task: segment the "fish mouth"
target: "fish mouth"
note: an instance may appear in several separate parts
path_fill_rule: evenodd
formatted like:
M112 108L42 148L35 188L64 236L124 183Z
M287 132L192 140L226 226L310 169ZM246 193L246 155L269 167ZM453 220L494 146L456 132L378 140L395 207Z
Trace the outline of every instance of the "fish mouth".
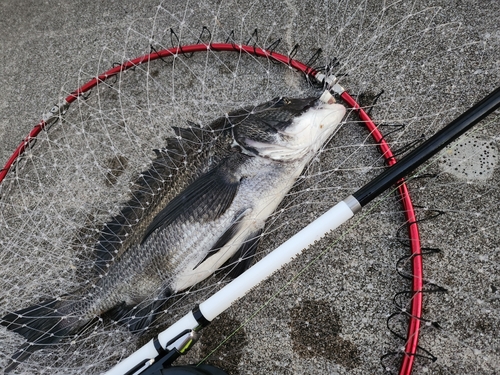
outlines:
M318 99L319 106L326 105L330 105L337 104L337 102L332 94L331 94L329 90L325 90L322 94Z

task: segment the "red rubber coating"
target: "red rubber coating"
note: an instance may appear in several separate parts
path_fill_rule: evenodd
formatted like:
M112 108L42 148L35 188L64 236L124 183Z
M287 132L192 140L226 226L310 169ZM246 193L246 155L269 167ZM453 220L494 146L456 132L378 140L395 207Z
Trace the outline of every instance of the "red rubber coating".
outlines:
M401 375L411 375L418 344L422 313L423 266L421 254L421 245L418 227L414 209L406 183L403 178L397 182L398 188L398 193L401 199L406 220L408 227L412 265L412 293L410 313L410 319L407 334L407 341L405 345L405 349L399 373ZM346 91L341 94L342 99L354 110L365 124L374 139L379 145L382 154L389 166L396 164L396 160L389 146L375 124L368 115L359 105Z
M0 184L4 179L12 166L16 161L24 152L28 148L30 143L35 140L38 134L44 129L46 125L45 121L42 120L31 130L29 134L20 144L15 150L10 157L3 168L0 171Z
M317 71L300 62L285 55L259 48L250 46L226 43L213 43L208 45L204 44L200 44L176 47L155 52L133 59L111 69L91 80L69 95L65 100L70 103L81 95L97 85L98 83L107 79L121 72L142 64L149 61L153 61L157 59L195 52L208 51L210 50L220 52L226 51L239 52L244 52L255 56L271 58L279 62L286 64L295 69L303 72L308 75L315 76Z

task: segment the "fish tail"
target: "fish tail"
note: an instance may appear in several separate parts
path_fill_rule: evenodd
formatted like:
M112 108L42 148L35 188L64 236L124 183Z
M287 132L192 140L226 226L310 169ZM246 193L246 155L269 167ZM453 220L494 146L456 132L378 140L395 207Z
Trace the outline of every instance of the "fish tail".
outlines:
M29 307L6 315L0 319L0 324L4 326L8 329L21 335L28 341L18 348L17 352L13 354L4 372L7 373L13 370L28 358L36 351L58 343L65 338L75 333L88 322L72 314L73 301L58 298L39 303Z

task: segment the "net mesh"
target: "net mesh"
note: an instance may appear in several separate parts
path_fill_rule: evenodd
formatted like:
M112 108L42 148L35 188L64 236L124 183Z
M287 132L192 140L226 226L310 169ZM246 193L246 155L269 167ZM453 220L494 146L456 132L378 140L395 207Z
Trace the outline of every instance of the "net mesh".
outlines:
M405 153L406 147L425 139L486 94L498 80L499 36L487 24L478 25L467 17L500 14L496 4L464 10L443 3L441 8L423 1L386 3L362 1L278 2L202 1L181 4L149 2L91 11L84 4L64 8L69 23L62 25L55 9L41 8L48 29L61 31L31 39L25 37L30 30L19 30L22 42L6 39L8 48L32 51L31 56L53 54L48 63L36 64L32 57L3 63L14 76L5 78L3 116L0 128L1 160L5 160L36 119L38 113L110 67L152 51L198 42L225 41L272 48L305 62L316 56L314 67L328 66L337 57L335 71L344 87L369 109L393 149ZM93 246L104 224L121 210L139 173L149 167L157 150L173 135L172 126L187 126L189 122L204 126L229 111L258 104L278 96L303 97L320 94L320 90L289 67L243 53L220 53L209 50L191 55L183 54L144 64L110 79L73 103L58 123L40 134L0 187L0 283L2 316L35 303L71 293L92 280ZM359 218L330 234L290 265L273 276L209 326L185 361L192 364L213 352L207 360L232 373L397 373L406 336L408 303L410 283L402 276L411 275L403 213L395 193L379 197ZM415 372L494 374L498 365L498 264L499 214L494 203L500 201L498 163L499 120L497 114L445 150L441 156L420 170L410 186L418 211L424 248L425 306L420 349ZM331 141L322 148L274 214L269 219L256 257L260 258L380 172L385 166L371 137L352 114ZM191 309L227 281L218 274L170 301L154 327L140 337L105 319L96 320L81 333L63 340L59 345L39 351L15 371L39 374L94 374L106 370ZM25 339L2 328L0 367ZM21 18L34 17L10 5L5 9ZM74 29L84 20L90 28L75 36ZM307 268L303 267L325 250L324 255ZM87 18L94 12L100 15L99 23ZM178 167L189 173L189 163ZM269 304L268 297L280 291ZM290 284L291 276L301 274Z

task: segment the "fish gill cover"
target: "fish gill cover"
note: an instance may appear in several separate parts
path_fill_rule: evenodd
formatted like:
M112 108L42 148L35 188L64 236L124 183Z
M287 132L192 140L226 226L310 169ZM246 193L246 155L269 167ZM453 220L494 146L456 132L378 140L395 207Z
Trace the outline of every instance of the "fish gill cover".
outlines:
M368 107L394 149L402 149L427 137L491 90L499 80L498 4L493 2L467 7L450 3L349 1L345 2L267 2L203 1L175 5L168 2L122 2L118 5L67 4L55 9L45 5L3 4L7 16L2 32L4 56L1 93L0 154L4 161L43 111L83 83L114 65L154 50L203 41L226 41L268 47L281 38L275 50L307 61L315 55L314 66L322 67L339 58L335 71L344 86ZM133 184L168 143L177 136L175 127L204 126L231 111L254 106L276 97L310 97L320 93L299 74L285 66L249 55L209 51L199 54L184 54L139 66L99 86L73 104L61 122L42 134L0 187L0 283L2 316L38 303L74 292L94 280L95 242L105 234L102 226L116 216L136 188ZM275 300L254 317L209 359L234 373L381 373L398 371L407 317L404 312L387 322L387 317L407 306L409 283L397 273L409 275L403 216L397 199L392 194L377 201L377 209L364 213L363 220L327 237L217 320L184 362L191 363L205 357L267 301L267 297L286 286ZM450 145L441 163L431 163L410 186L419 209L424 246L442 251L424 256L424 280L447 289L448 294L426 292L425 305L420 354L438 361L417 357L417 372L494 374L499 358L495 348L498 317L498 211L493 203L499 201L497 156L499 133L498 117L489 120L470 135L473 146ZM352 115L335 136L308 165L299 181L268 221L256 257L261 257L378 173L385 166L372 140ZM65 338L60 344L37 352L16 372L42 374L92 374L104 371L227 282L221 273L169 301L152 328L139 337L105 317L90 324L82 333ZM0 367L5 367L10 357L25 340L2 327ZM186 150L171 144L177 174L196 174L195 164L183 160ZM162 196L145 194L138 199L138 212L146 212ZM304 272L302 266L334 242L335 246ZM194 150L212 150L209 139L192 139ZM302 271L301 277L288 286L288 279ZM487 174L461 172L489 168ZM384 91L374 106L375 96Z

